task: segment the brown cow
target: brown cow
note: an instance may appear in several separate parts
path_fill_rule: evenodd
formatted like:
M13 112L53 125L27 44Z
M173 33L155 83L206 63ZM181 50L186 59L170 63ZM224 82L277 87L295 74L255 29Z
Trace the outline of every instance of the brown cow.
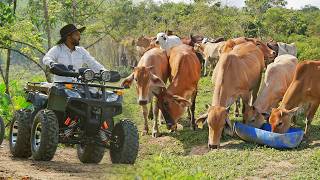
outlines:
M298 60L296 57L288 54L279 56L275 59L273 63L269 64L265 73L264 81L262 83L261 87L261 91L259 95L253 105L247 112L248 114L248 119L247 123L252 126L259 128L262 126L265 121L264 114L267 115L271 112L271 108L275 108L282 99L285 93L289 86L292 81Z
M177 128L177 122L184 112L186 107L191 105L191 108L189 110L189 116L190 114L192 128L195 128L195 121L194 117L195 103L197 92L198 82L200 78L200 64L195 53L194 52L192 47L184 44L180 45L172 48L170 54L169 63L171 70L171 75L172 81L166 90L166 88L162 88L162 91L158 94L156 94L158 100L157 104L161 111L166 121L168 129L175 131ZM191 99L192 105L190 104L189 99Z
M264 58L274 58L274 51L270 49L263 43L257 40L243 43L236 46L234 40L228 40L222 53L219 61L216 67L215 78L214 91L212 101L212 105L208 111L208 118L207 120L209 128L209 136L208 145L210 149L218 148L220 144L220 140L223 128L228 120L227 116L228 112L227 108L240 96L242 99L246 110L248 106L250 98L250 92L259 88L261 75L262 71L265 66ZM204 117L197 120L197 124L202 123L207 118ZM248 117L244 116L244 120ZM233 48L231 44L235 45Z
M138 38L135 43L136 47L136 49L140 57L142 57L145 52L155 47L160 47L154 42L156 41L156 37L152 37L142 36Z
M282 133L287 132L290 127L291 123L291 118L294 112L298 110L301 105L307 104L309 106L306 110L306 119L305 134L307 135L309 125L310 126L315 113L319 105L320 101L320 61L305 61L298 64L295 72L293 80L290 85L285 94L281 104L278 108L272 110L271 115L269 119L273 132Z
M165 51L158 48L153 48L145 53L141 58L138 64L134 69L133 73L126 78L122 81L121 86L129 88L134 80L136 84L136 88L138 96L138 103L142 106L142 110L144 119L144 127L143 134L148 134L148 125L147 121L148 111L147 104L151 103L150 111L152 106L153 93L159 93L161 88L165 88L165 83L169 75L169 70L168 59L166 55ZM154 106L153 111L154 124L152 134L152 136L156 137L159 135L158 124L158 112L159 110L157 106Z

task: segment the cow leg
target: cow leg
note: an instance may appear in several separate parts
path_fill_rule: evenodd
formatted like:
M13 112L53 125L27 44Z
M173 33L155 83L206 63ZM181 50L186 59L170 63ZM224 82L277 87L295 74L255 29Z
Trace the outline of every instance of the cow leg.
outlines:
M142 105L142 112L144 120L144 128L142 134L143 135L149 134L148 133L149 129L148 128L148 117L147 119L148 114L148 110L147 105Z
M207 76L208 64L209 62L208 61L210 60L206 59L205 58L204 65L204 76Z
M148 119L151 120L154 118L153 114L154 116L153 111L153 97L150 103L150 106L148 115Z
M159 132L158 124L159 114L159 110L158 106L154 106L153 108L154 124L153 123L152 137L159 137L160 133Z
M246 122L248 118L247 111L248 110L250 105L249 106L250 98L250 93L246 93L246 94L241 95L243 106L242 110L243 118L243 123L247 123Z
M252 106L257 98L257 95L260 87L262 76L261 74L260 74L256 87L254 87L251 94L252 96L250 104Z
M194 130L196 130L195 116L194 114L195 110L195 106L197 93L197 88L193 93L191 97L191 102L192 104L190 108L191 114L190 118L191 128Z
M240 107L240 98L239 96L236 100L235 105L235 110L234 114L235 112L235 117L239 117L240 115L239 111Z
M308 109L306 118L306 122L304 134L307 136L308 136L308 129L310 125L311 127L311 123L316 112L319 106L319 103L313 103L313 105L312 103Z

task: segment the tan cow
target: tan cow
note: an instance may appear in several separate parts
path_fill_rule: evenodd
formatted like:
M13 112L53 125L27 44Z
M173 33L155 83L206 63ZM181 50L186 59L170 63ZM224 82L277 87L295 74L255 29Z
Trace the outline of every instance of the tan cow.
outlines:
M165 51L158 48L153 48L145 53L141 58L138 64L134 69L133 73L123 80L121 84L122 87L130 87L133 81L136 83L136 88L138 96L138 102L141 106L144 120L144 126L143 135L148 133L148 111L147 104L151 103L150 111L152 106L153 93L159 93L161 88L165 88L165 83L169 75L169 68L168 59ZM153 111L154 124L152 134L152 136L156 137L159 135L158 124L158 112L159 110L157 106L154 106Z
M309 106L306 110L306 119L305 134L307 135L308 131L308 127L310 126L314 116L319 106L320 100L320 61L305 61L298 64L292 81L283 98L281 105L277 108L272 110L271 115L269 119L273 132L282 133L287 132L290 127L291 123L291 118L294 112L298 110L301 106L306 104Z
M261 85L260 93L257 98L253 105L247 112L248 119L247 123L252 126L260 128L265 121L264 115L270 114L272 108L277 107L280 101L281 101L293 78L294 74L298 61L297 57L287 54L286 55L282 55L275 58L274 62L268 65L265 74L264 80Z
M228 40L216 67L216 73L213 97L212 100L212 104L208 111L207 121L209 128L209 136L208 145L210 149L218 148L220 144L220 138L228 116L227 108L240 96L242 99L246 110L248 106L251 92L258 88L260 84L261 73L265 66L265 58L274 58L275 52L267 47L265 44L257 40L247 42L236 45L234 41L232 40ZM197 124L203 123L206 118L206 116L197 120ZM246 119L245 115L243 118ZM233 48L232 45L235 45Z
M208 42L199 44L195 44L195 46L194 48L196 52L200 52L203 56L204 60L204 69L203 74L205 77L208 73L208 70L211 71L213 70L217 63L219 59L220 53L220 49L224 46L225 42L225 41L221 42L215 43Z
M162 91L156 95L158 99L158 103L157 104L161 111L166 121L168 129L175 131L177 128L177 123L178 119L182 116L184 112L186 107L191 105L189 112L192 128L195 128L195 121L194 117L195 103L197 92L198 82L200 78L200 64L198 59L192 47L184 44L180 45L172 48L170 54L169 63L171 70L171 75L172 81L166 90L166 88L162 88ZM191 100L192 104L187 100Z

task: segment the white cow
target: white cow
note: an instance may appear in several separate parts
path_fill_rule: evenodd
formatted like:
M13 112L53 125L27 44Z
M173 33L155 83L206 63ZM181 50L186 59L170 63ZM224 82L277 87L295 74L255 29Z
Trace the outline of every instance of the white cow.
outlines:
M202 54L205 61L204 66L204 76L205 76L214 69L216 65L218 62L220 55L220 49L224 46L225 42L225 41L220 42L216 43L212 43L210 42L205 38L202 42L201 44L195 44L195 46L194 48L196 52L200 52Z
M167 53L168 56L170 54L170 50L171 48L176 46L182 44L182 42L179 37L175 36L176 35L171 35L169 36L162 32L161 32L157 34L156 43L159 44L161 49L165 49Z
M296 58L297 54L297 49L294 43L288 44L281 42L279 42L277 43L279 48L278 52L278 56L285 54L289 54L295 56Z
M297 49L295 44L293 43L289 44L281 42L276 42L272 40L270 40L267 44L269 48L273 49L276 53L277 51L277 56L283 55L285 54L289 54L294 56L297 57Z

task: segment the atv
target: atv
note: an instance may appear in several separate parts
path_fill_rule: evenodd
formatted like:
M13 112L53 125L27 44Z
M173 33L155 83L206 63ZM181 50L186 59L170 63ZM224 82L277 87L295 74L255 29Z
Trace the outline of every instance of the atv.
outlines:
M5 127L3 119L0 117L0 145L1 145L4 139L5 131Z
M27 99L32 105L28 108L16 111L12 120L9 133L9 145L12 155L16 157L29 158L32 154L33 160L45 161L49 161L53 158L59 143L69 145L76 145L78 158L83 163L98 163L102 160L106 148L110 149L110 155L112 163L134 164L137 156L139 147L138 136L138 132L134 123L127 119L122 120L114 125L114 117L122 113L123 92L121 87L107 86L104 82L116 82L120 80L120 76L118 72L114 71L103 71L96 73L88 68L80 68L78 72L75 72L72 67L61 64L54 63L50 69L51 73L60 76L71 77L75 80L72 82L56 82L52 83L42 82L28 82L25 88Z

